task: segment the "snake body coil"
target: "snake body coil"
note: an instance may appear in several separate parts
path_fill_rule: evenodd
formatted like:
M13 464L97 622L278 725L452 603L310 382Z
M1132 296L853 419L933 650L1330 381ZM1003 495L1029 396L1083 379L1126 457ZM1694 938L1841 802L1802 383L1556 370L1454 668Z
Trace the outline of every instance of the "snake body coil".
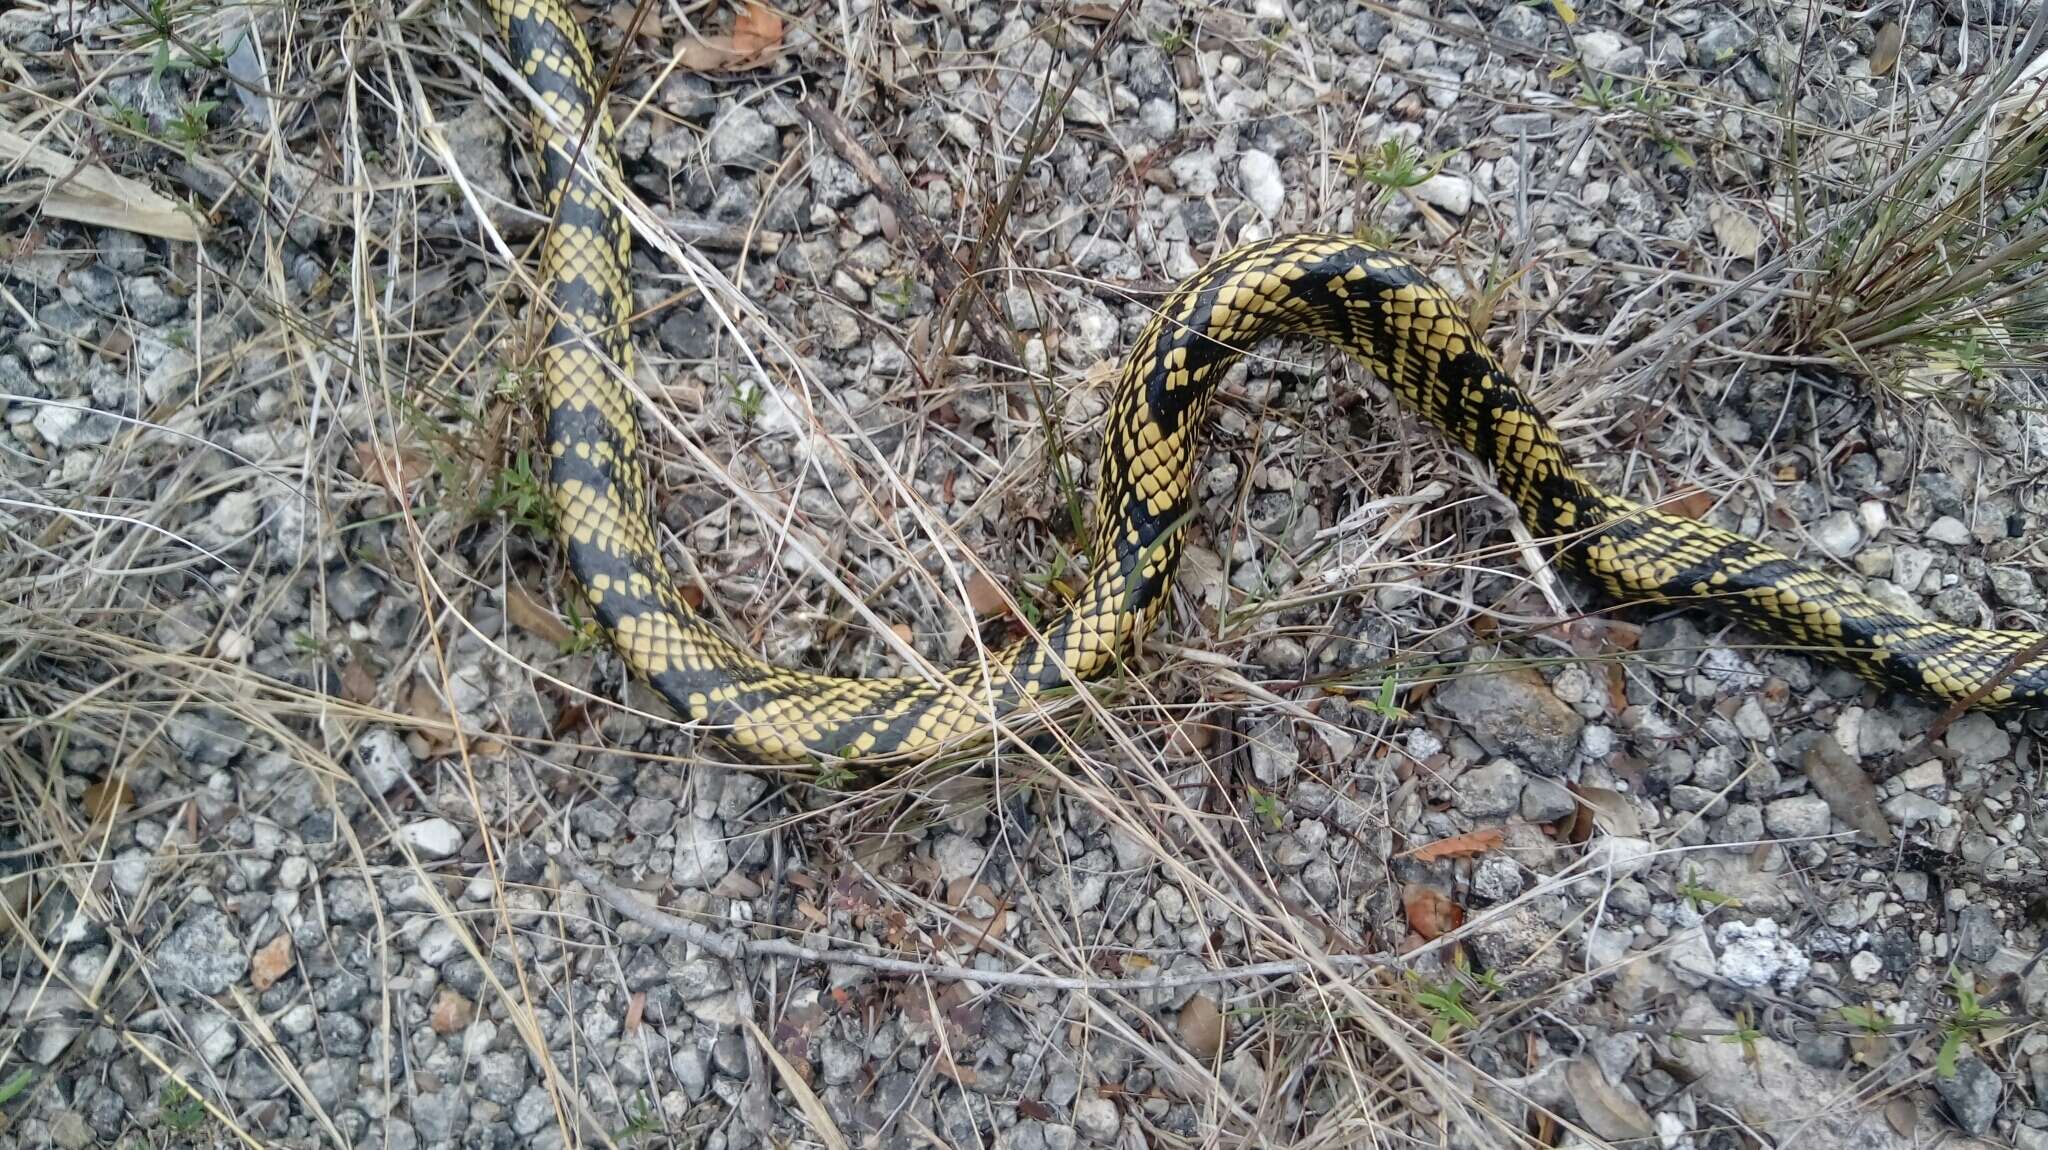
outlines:
M924 753L978 730L1034 695L1097 675L1157 619L1182 547L1175 526L1188 508L1198 441L1215 385L1235 358L1267 336L1310 335L1350 351L1455 443L1489 464L1536 536L1566 539L1556 557L1619 599L1640 602L1706 599L1767 634L1825 656L1867 678L1941 703L1960 699L1997 680L1977 705L2011 707L2048 703L2048 661L2038 633L1971 629L1906 617L1754 540L1601 493L1572 468L1550 426L1466 324L1450 297L1403 260L1339 235L1296 235L1255 242L1225 254L1175 289L1125 361L1108 415L1087 582L1067 610L1032 638L933 680L832 678L780 668L735 645L686 605L672 585L651 524L632 397L620 380L630 373L629 225L621 204L612 121L599 105L590 50L560 0L489 0L516 65L541 102L532 127L552 225L542 250L542 284L554 319L542 351L552 499L572 568L603 627L628 662L677 708L759 761ZM2001 670L2031 648L2035 655L2000 680Z

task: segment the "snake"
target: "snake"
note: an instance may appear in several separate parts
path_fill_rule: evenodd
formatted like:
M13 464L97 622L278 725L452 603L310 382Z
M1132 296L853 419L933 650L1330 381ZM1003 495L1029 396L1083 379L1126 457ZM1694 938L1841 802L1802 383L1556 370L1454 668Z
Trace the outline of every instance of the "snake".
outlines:
M1260 342L1277 336L1322 341L1361 361L1400 401L1485 467L1555 564L1626 604L1711 605L1743 624L1884 687L1955 709L2006 711L2048 703L2048 637L2033 631L1972 628L1903 613L1839 578L1753 538L1602 491L1570 463L1556 431L1477 334L1452 296L1408 259L1345 234L1290 233L1238 243L1177 284L1156 309L1122 362L1106 411L1084 578L1061 609L1014 643L922 676L839 677L784 667L745 649L685 599L670 576L651 513L632 378L629 199L590 47L562 0L486 0L514 67L528 89L536 181L548 216L535 284L547 486L556 535L593 618L627 665L681 715L745 760L784 764L891 758L922 760L979 738L1056 691L1094 680L1122 661L1162 614L1183 549L1206 416L1229 366Z

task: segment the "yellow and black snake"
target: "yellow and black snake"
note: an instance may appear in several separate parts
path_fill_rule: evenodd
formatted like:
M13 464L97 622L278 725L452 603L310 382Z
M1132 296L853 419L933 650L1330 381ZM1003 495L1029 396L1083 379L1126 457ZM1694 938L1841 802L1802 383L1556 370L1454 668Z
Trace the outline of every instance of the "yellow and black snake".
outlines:
M834 678L778 667L737 646L687 606L672 585L651 524L634 402L622 380L630 374L629 232L609 115L600 105L590 49L560 0L488 0L515 63L540 102L532 124L551 227L544 241L540 279L553 320L541 350L553 506L571 565L601 625L631 666L676 707L744 755L763 762L926 754L961 736L980 733L1030 697L1098 675L1150 627L1167 601L1207 408L1230 362L1267 336L1314 336L1351 352L1458 445L1490 465L1532 532L1556 543L1557 560L1625 602L1707 600L1767 634L1822 654L1872 680L1939 702L1955 702L1998 680L1976 705L2003 709L2048 703L2048 657L2036 632L1971 629L1904 616L1759 542L1600 492L1572 468L1550 426L1472 331L1449 296L1402 259L1341 235L1293 235L1253 242L1222 255L1171 292L1125 361L1108 415L1086 583L1066 611L1024 641L936 678Z

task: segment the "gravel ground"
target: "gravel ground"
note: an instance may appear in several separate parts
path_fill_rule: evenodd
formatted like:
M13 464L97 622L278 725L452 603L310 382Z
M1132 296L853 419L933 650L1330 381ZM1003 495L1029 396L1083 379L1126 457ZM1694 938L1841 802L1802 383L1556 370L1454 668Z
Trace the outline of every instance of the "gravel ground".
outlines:
M894 776L743 770L678 725L576 618L531 467L534 325L521 319L535 220L520 98L469 7L136 5L93 1L0 11L0 410L0 903L0 1145L43 1146L673 1147L1528 1146L2048 1148L2042 723L1936 714L1701 613L1613 610L1544 570L1491 483L1351 363L1301 344L1264 347L1224 384L1183 586L1151 649L1051 735ZM1990 78L2019 54L2037 3L1457 4L1020 5L870 0L771 15L719 5L586 8L645 219L633 277L663 534L688 583L745 643L786 664L864 675L955 657L1060 601L1113 368L1163 287L1233 241L1302 227L1350 230L1398 248L1462 296L1602 483L1780 543L1911 611L1964 623L2040 628L2047 586L2041 167L1991 175L2043 139L2027 91L1970 120ZM977 277L1008 348L963 336L907 221L800 111L807 98L835 109ZM1922 299L1931 266L1993 239L2026 257L1970 294ZM1950 233L1914 212L1988 186ZM1859 196L1895 171L1903 211L1857 214Z

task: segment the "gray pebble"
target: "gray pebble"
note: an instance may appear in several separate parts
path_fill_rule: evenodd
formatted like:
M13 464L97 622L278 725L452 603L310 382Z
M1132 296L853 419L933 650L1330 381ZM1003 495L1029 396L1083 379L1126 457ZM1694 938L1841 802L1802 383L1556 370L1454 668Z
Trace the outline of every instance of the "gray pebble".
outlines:
M2024 569L2012 567L1993 567L1989 573L1993 593L2002 605L2025 610L2037 610L2043 605L2043 598L2029 573Z
M160 983L201 995L221 994L236 983L248 968L248 959L229 919L211 905L194 908L154 953L157 979Z
M676 1050L671 1056L670 1067L676 1078L678 1085L694 1100L701 1099L708 1093L710 1082L710 1070L708 1054L693 1045L689 1045ZM542 1091L542 1087L534 1087L535 1091Z
M1851 557L1863 541L1862 529L1854 513L1847 511L1836 511L1822 518L1808 529L1813 542L1824 552L1833 558L1844 559Z
M524 1094L528 1078L528 1060L523 1050L489 1051L478 1060L474 1080L478 1094L485 1099L505 1105L512 1105Z
M780 135L752 104L736 103L711 126L707 148L713 162L722 166L761 169L771 166L780 155Z
M1719 815L1726 809L1725 800L1720 797L1717 792L1689 784L1681 784L1672 788L1668 795L1669 804L1677 810L1689 812L1705 812L1711 816Z
M128 280L123 294L128 312L132 318L145 327L158 327L184 315L186 308L186 301L167 292L159 281L151 277L135 277Z
M1474 894L1490 902L1505 902L1520 894L1524 884L1521 869L1511 857L1496 853L1490 853L1480 857L1473 867L1471 886Z
M1524 788L1524 774L1520 767L1504 758L1470 770L1459 777L1455 785L1457 805L1461 811L1476 818L1492 818L1508 814L1519 807Z
M285 1091L286 1084L263 1052L253 1047L244 1047L236 1053L232 1062L226 1088L228 1096L244 1102L277 1097Z
M368 618L382 592L381 580L365 567L353 566L344 569L328 580L325 587L329 609L340 619L352 622Z
M1488 663L1474 666L1438 690L1433 700L1464 727L1490 754L1513 754L1541 775L1561 776L1576 758L1585 719L1555 696L1541 676L1525 670L1500 668Z
M1813 795L1800 795L1775 800L1765 806L1763 816L1765 826L1776 838L1793 839L1825 835L1829 829L1832 817L1830 808L1824 799Z
M1519 3L1511 3L1503 6L1491 29L1494 33L1508 40L1524 44L1537 45L1544 41L1548 32L1548 22L1542 13L1532 6Z
M1764 836L1764 827L1761 811L1756 805L1748 803L1733 804L1712 829L1709 837L1716 843L1736 843L1756 841Z
M732 1078L742 1078L748 1073L744 1042L736 1031L722 1034L714 1043L712 1050L712 1063L720 1073Z
M1957 1124L1968 1133L1978 1136L1987 1132L1996 1116L2003 1086L2000 1075L1976 1057L1972 1050L1957 1060L1953 1077L1934 1076L1934 1086Z
M1108 1099L1092 1091L1083 1093L1074 1103L1074 1126L1080 1134L1094 1141L1106 1144L1114 1140L1119 1128L1120 1120L1115 1104Z
M300 1069L300 1073L315 1101L331 1115L353 1102L358 1091L358 1061L352 1057L322 1057L306 1064Z
M469 1124L470 1102L466 1090L458 1083L444 1082L438 1092L413 1094L411 1102L411 1120L419 1135L429 1143L449 1142L459 1138Z
M1275 788L1295 775L1299 768L1300 758L1292 722L1284 717L1273 717L1249 731L1247 739L1254 775L1261 784Z
M2003 934L1990 908L1980 905L1970 905L1959 912L1956 927L1956 945L1959 955L1967 962L1981 964L1993 958L2003 941Z
M678 885L688 888L706 888L715 884L730 869L730 856L721 826L717 821L692 816L679 821L675 831L676 843L671 877Z
M1986 625L1988 610L1981 597L1973 588L1960 584L1942 590L1934 596L1929 605L1933 614L1940 618L1962 626L1979 627Z
M1752 38L1751 33L1735 19L1722 19L1709 24L1690 46L1695 63L1706 68L1727 63L1748 48Z
M372 794L384 794L408 777L416 765L414 757L402 738L387 727L373 727L365 731L358 743L356 759L363 784Z
M1520 814L1525 821L1538 824L1558 822L1576 811L1576 800L1564 784L1556 780L1538 776L1525 779L1520 799Z
M1960 547L1969 545L1972 541L1971 533L1967 525L1953 515L1942 515L1927 527L1924 533L1926 538L1949 546Z
M1994 716L1980 711L1969 713L1959 718L1948 728L1943 740L1946 746L1953 751L1964 765L1985 765L2005 759L2012 751L2011 738Z

